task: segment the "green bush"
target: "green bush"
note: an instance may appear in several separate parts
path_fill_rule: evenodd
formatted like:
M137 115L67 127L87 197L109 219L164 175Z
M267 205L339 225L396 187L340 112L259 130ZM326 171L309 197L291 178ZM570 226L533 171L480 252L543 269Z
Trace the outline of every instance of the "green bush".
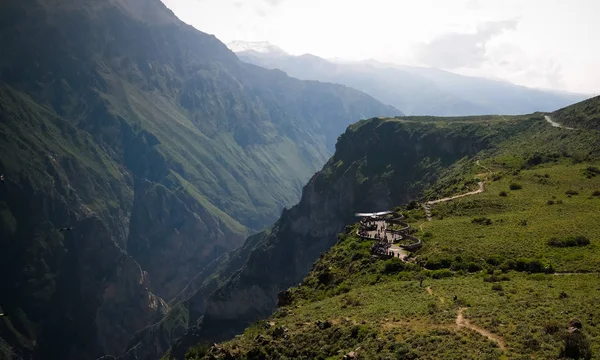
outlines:
M569 190L565 192L566 194L571 196L578 195L580 194L577 191L573 190Z
M487 263L494 266L498 266L503 262L503 258L497 255L492 255L486 259L486 263Z
M340 284L335 288L334 293L336 295L338 295L350 292L351 289L349 285L347 284Z
M600 174L600 169L591 166L584 170L584 175L588 178L592 178Z
M521 185L517 183L512 183L509 185L509 189L514 191L515 190L520 190L522 189L522 185Z
M453 260L454 259L443 257L439 257L441 258L433 258L435 259L425 258L423 262L422 260L422 265L427 269L431 270L448 269L452 266Z
M500 191L499 196L502 197L507 197L508 195L509 194L505 191Z
M492 224L492 220L488 218L484 217L480 217L472 220L473 225L474 224L483 225L490 225Z
M384 267L383 268L382 273L387 274L394 274L402 271L405 269L404 262L398 258L392 258L390 259L385 261Z
M211 346L209 344L205 344L201 343L190 349L185 355L185 359L188 360L197 360L202 359L207 355L209 350Z
M547 203L547 205L551 205L550 206L555 204L554 200L548 200Z
M447 269L441 269L443 270L438 270L431 272L431 277L434 279L439 279L453 277L453 272Z
M592 195L593 196L599 196L600 198L600 190L597 190L593 192Z
M492 275L483 279L485 280L483 281L493 283L495 282L510 281L510 278L506 275Z
M580 247L589 245L590 241L587 237L579 235L580 236L570 237L563 239L552 238L546 243L550 246L555 247Z
M520 258L515 261L513 260L506 260L499 268L504 272L508 272L509 270L513 270L532 273L553 273L554 269L551 265L547 265L541 261L537 259Z
M550 321L544 325L544 332L547 334L551 335L559 331L561 328L562 327L559 322L555 321Z

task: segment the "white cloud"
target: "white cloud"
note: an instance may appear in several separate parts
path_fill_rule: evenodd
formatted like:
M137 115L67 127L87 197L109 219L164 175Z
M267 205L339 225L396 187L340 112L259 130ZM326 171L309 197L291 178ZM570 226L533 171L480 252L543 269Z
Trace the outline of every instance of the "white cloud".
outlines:
M458 33L454 32L441 34L428 43L418 45L415 50L417 60L420 64L447 69L455 69L465 67L478 68L486 61L486 44L495 36L507 30L514 30L517 25L517 20L506 20L508 21L487 22L479 25L475 33Z
M162 0L182 19L202 31L214 34L225 43L235 40L268 41L293 54L309 53L326 58L342 58L351 60L374 59L390 62L445 67L456 71L504 79L528 86L541 86L580 92L599 92L600 86L600 35L600 23L596 20L600 11L600 1L596 0L319 0L242 0Z

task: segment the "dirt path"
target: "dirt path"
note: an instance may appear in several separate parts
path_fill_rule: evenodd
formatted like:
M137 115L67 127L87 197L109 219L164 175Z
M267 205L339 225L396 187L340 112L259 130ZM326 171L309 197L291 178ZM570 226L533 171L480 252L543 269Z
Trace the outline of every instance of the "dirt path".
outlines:
M478 182L479 187L477 190L462 194L451 197L448 197L436 200L425 202L423 205L428 223L432 221L431 206L440 203L446 202L460 198L474 195L479 194L485 191L485 182L483 181ZM488 174L492 174L492 170L488 168L481 164L479 160L477 160L476 165L486 170ZM421 225L421 231L423 226Z
M486 337L490 340L496 342L501 350L506 350L505 341L499 336L479 327L470 323L467 319L464 318L463 314L464 308L460 308L457 313L456 324L459 328L464 327L476 332Z
M561 128L569 130L576 130L573 128L564 126L552 120L550 116L546 115L544 117L546 121L552 125L554 127Z
M485 184L482 180L482 182L479 182L479 187L477 190L470 192L458 195L451 197L444 198L432 201L427 202L426 204L431 205L449 201L463 197L475 195L481 193L485 191Z
M596 272L580 273L564 273L566 272L560 273L561 272L556 272L552 274L555 276L568 276L585 275L599 275L600 277L600 273Z

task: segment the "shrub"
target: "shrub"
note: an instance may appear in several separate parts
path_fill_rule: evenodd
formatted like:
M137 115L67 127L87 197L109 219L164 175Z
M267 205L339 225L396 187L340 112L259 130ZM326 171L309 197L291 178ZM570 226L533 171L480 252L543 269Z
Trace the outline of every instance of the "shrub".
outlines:
M185 355L185 359L187 360L200 359L204 358L208 353L210 349L211 345L204 343L200 343L202 344L197 345L189 350Z
M439 279L451 277L453 276L453 274L450 270L446 269L441 269L443 270L438 270L434 271L431 273L431 277L434 279Z
M600 169L599 169L595 167L589 167L584 170L584 175L588 178L592 178L600 174Z
M563 200L560 199L556 201L556 204L561 205L559 204L563 204Z
M336 295L338 295L350 292L351 290L350 286L347 284L340 284L335 288L334 293Z
M557 247L580 247L589 245L590 241L587 237L579 235L580 236L570 237L563 239L552 238L547 242L548 246Z
M559 295L559 299L563 299L568 298L568 294L566 292L562 291L561 292Z
M483 225L490 225L492 224L492 220L488 218L484 217L480 217L472 220L473 225L474 224Z
M439 307L437 303L428 303L428 312L431 316L439 311Z
M569 190L565 192L568 195L574 196L575 195L579 195L579 193L577 191L573 190Z
M556 321L550 321L544 325L544 332L547 334L551 335L557 332L561 329L561 324Z
M502 197L507 197L507 195L508 195L506 191L500 191L499 196Z
M500 256L494 255L491 256L486 259L486 261L487 263L494 266L499 266L502 262L503 259Z
M517 183L512 183L509 185L509 189L514 191L515 190L520 190L522 189L522 185L521 185Z
M550 206L555 204L554 200L548 200L547 202L547 206L548 204Z
M361 301L356 298L352 296L346 295L344 296L343 296L341 300L342 302L342 307L347 306L345 307L351 306L349 307L354 307L361 306Z
M405 267L403 261L397 258L391 258L385 262L384 269L383 267L382 273L387 274L394 274L403 271Z
M477 272L482 270L482 266L477 263L473 262L469 262L466 266L467 271L471 273Z
M600 190L597 190L593 192L592 195L593 196L600 196Z
M492 283L497 282L510 281L510 278L506 275L491 275L491 276L484 278L484 282L488 282Z
M446 258L442 257L442 258L429 259L425 258L422 264L426 269L434 270L443 269L447 269L451 267L453 262L451 258Z
M586 169L589 173L590 172L597 174L600 174L600 170L599 168L590 166Z
M494 291L503 291L503 289L502 285L498 284L494 284L491 289Z
M511 270L515 270L520 271L534 273L543 273L547 271L547 266L539 260L537 259L520 258L515 261L507 260L502 266L501 264L501 269L507 268Z

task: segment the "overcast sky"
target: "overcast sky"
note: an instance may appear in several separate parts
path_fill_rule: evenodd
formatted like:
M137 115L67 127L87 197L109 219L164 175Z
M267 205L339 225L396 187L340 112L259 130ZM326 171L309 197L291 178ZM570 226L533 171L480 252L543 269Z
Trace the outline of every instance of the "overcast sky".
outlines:
M502 79L528 86L597 94L600 90L600 0L319 0L162 0L182 20L205 32L213 34L226 43L236 40L255 41L268 41L293 54L309 53L326 58L339 58L347 60L360 60L371 59L409 65L433 66L461 73Z

